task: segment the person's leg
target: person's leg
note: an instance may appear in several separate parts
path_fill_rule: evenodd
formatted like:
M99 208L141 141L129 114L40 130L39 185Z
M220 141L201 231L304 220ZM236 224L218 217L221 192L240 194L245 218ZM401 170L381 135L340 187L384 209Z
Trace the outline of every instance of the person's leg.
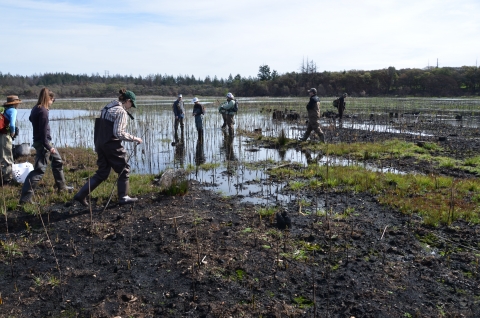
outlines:
M119 202L119 204L127 204L136 202L139 199L135 198L131 198L128 196L129 192L129 180L130 166L127 162L127 154L123 146L113 143L108 146L109 150L106 154L108 161L115 172L119 174L117 184L117 191Z
M223 129L227 127L227 114L225 113L221 113L223 121L223 125L220 127Z
M67 187L66 185L63 168L63 161L60 154L59 153L57 148L55 154L50 154L50 158L53 176L54 176L55 183L58 190L59 191L69 190L73 190L73 188L71 187Z
M75 194L74 199L79 202L84 206L88 206L88 202L86 201L86 197L97 187L104 181L108 178L111 170L111 167L102 151L98 151L97 164L98 168L94 176L89 179L79 191Z
M228 127L228 131L230 136L233 137L234 133L234 125L235 123L234 119L234 115L227 115L226 119L227 119L226 123Z
M314 131L316 132L319 137L321 142L325 143L325 135L324 133L319 126L317 127L316 127Z
M306 141L310 135L310 134L312 130L312 128L310 124L308 124L307 127L307 129L303 136L304 137L298 138L302 141Z
M1 163L0 161L2 172L2 180L0 180L4 184L8 183L13 180L12 170L12 166L14 162L13 158L12 145L12 141L11 137L7 134L0 134L1 154Z
M33 144L36 150L36 154L34 168L28 175L22 187L22 191L20 199L20 203L31 202L33 197L34 191L45 173L48 164L47 157L49 151L42 146L44 145L37 145Z
M182 138L183 140L184 132L184 118L179 118L180 125Z
M339 112L339 119L342 120L344 111L344 107L343 106L339 106L338 110Z

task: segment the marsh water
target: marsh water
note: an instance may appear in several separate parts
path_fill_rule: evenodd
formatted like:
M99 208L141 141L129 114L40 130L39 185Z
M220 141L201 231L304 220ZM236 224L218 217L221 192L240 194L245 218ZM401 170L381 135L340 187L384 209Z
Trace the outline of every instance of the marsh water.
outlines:
M244 196L244 200L256 203L271 200L283 200L282 195L272 190L272 186L267 184L267 178L261 163L265 162L270 164L292 162L308 165L306 153L293 149L282 151L251 146L247 137L237 134L231 139L227 132L221 129L222 119L217 110L219 100L215 98L200 99L207 111L204 120L204 143L199 143L192 113L193 104L188 100L184 101L186 110L184 139L182 143L172 147L174 119L171 106L175 98L155 97L149 97L138 100L138 108L132 112L136 120L130 121L127 131L142 138L145 142L136 147L131 143L126 143L127 152L132 156L129 162L133 173L158 174L168 168L187 168L193 172L191 177L224 194ZM414 128L419 122L428 122L475 128L480 126L480 99L405 99L347 98L347 116L342 123L329 118L322 118L321 123L323 127L341 126L361 130L412 134L429 137L429 133ZM299 138L305 129L305 108L308 98L239 98L240 109L236 118L235 131L256 131L263 136L278 137L282 129L288 138ZM99 111L110 99L58 99L50 111L50 123L53 142L57 147L93 147L93 125ZM17 122L21 133L14 143L31 143L32 130L28 118L35 101L25 101L23 108L18 110ZM320 162L328 162L334 165L352 165L360 163L349 160L312 155ZM300 119L293 121L273 119L272 113L275 109L286 113L300 113ZM322 111L335 111L331 99L322 99ZM260 163L260 169L248 169L245 164ZM202 164L212 164L211 170L202 169ZM387 171L389 169L369 166L369 169ZM403 173L394 169L393 173Z

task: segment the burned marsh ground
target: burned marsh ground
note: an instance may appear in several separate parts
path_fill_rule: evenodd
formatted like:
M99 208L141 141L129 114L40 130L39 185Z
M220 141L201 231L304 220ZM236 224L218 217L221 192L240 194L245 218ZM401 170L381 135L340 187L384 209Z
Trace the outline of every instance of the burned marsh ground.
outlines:
M219 166L207 162L188 168L192 172L187 194L174 196L160 193L154 183L154 175L132 180L133 195L138 195L142 201L132 206L117 206L115 201L103 212L114 178L92 199L92 210L70 204L70 195L55 196L49 187L53 182L46 178L42 184L43 196L53 199L38 198L40 205L19 209L8 198L19 190L11 186L2 187L7 208L1 234L0 267L0 316L5 317L478 317L480 313L479 262L480 256L479 218L480 184L478 180L480 136L478 129L424 121L407 128L402 122L396 126L401 132L375 131L375 122L368 122L372 129L361 129L332 122L325 124L328 145L279 138L275 132L259 134L249 127L237 129L238 144L233 143L235 151L242 152L235 148L298 152L305 158L305 164L283 160L265 160L254 163L228 159ZM257 195L271 199L257 204L245 200L245 195L212 191L210 185L218 179L194 177L196 168L206 175L216 174L231 179L235 189L253 183L266 191ZM94 154L81 155L65 149L69 178L79 185L94 169ZM262 170L266 177L241 182L233 177L245 168ZM276 213L286 212L292 223L291 228L279 229ZM290 124L292 130L302 130L304 122L300 120Z

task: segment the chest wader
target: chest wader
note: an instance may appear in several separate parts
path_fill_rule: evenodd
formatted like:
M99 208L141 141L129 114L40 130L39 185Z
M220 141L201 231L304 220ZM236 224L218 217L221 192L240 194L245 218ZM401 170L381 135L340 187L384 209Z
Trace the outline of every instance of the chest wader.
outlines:
M325 143L325 136L322 130L321 130L319 121L320 115L320 102L317 102L313 109L307 110L308 112L308 118L309 118L307 126L307 130L304 134L299 140L302 141L306 141L310 135L312 131L316 132L319 137L321 142Z
M126 152L122 145L121 140L113 135L114 123L102 117L95 120L94 137L95 150L98 156L97 161L98 169L93 177L88 180L75 196L74 199L84 204L86 196L107 179L112 169L119 174L117 184L118 198L120 199L127 196L129 188L129 177L130 167L126 159Z

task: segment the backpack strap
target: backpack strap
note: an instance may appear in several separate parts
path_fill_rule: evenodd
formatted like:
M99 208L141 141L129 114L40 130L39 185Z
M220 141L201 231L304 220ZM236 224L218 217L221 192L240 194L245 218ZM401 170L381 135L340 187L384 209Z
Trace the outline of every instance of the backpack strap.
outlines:
M105 116L108 110L114 107L118 107L122 105L112 105L114 106L106 107L106 106L102 109L100 118L106 119L105 118ZM105 110L105 112L102 111Z

